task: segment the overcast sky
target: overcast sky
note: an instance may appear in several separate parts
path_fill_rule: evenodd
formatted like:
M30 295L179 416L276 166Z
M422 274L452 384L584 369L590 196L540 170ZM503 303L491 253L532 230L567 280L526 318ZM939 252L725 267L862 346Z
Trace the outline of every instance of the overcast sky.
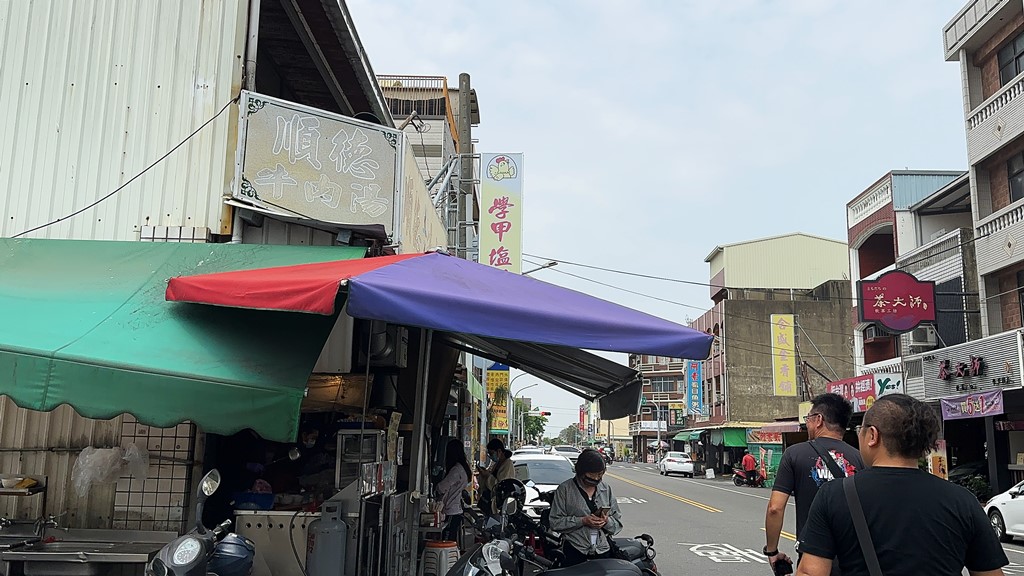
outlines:
M473 134L483 152L524 152L524 250L538 261L551 258L707 283L709 271L704 259L716 245L799 231L845 241L845 204L891 169L967 169L959 63L943 61L942 28L964 5L964 0L876 1L584 1L432 1L346 0L376 74L445 75L457 87L459 72L469 72L479 97L482 122ZM682 323L710 306L708 289L560 265L534 276ZM580 399L543 382L524 394L552 413L549 434L577 421ZM571 277L566 272L684 305L668 303ZM514 382L513 392L536 381L527 375ZM608 355L624 363L625 355Z

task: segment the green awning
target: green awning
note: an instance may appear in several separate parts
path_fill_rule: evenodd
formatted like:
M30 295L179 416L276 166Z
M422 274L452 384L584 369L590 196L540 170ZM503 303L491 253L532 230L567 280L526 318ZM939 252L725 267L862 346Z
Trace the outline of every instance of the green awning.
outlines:
M170 243L0 239L0 392L22 407L45 412L67 403L83 416L105 419L129 412L146 424L163 427L190 420L209 432L228 434L250 427L269 440L292 441L296 436L300 406L308 379L336 318L311 314L256 311L165 302L166 281L174 276L360 258L365 255L365 248Z
M729 447L747 447L747 440L746 429L742 428L727 428L722 429L724 446Z
M704 430L685 430L676 434L671 440L678 441L689 441L698 440L702 431Z
M479 401L486 401L486 393L481 382L478 381L470 370L467 376L467 384L471 397Z

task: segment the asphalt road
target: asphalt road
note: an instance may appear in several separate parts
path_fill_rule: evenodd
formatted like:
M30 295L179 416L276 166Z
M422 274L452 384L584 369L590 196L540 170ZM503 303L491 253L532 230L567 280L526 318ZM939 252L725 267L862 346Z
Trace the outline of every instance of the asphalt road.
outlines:
M737 487L727 478L708 480L703 478L661 477L654 465L616 463L609 467L605 477L619 503L625 527L621 536L633 536L645 532L654 537L659 571L665 576L686 575L771 575L771 570L761 552L765 542L763 526L765 509L770 493L769 489ZM1003 571L1007 576L1024 575L1024 539L1003 545L1011 564ZM795 509L791 501L786 516L780 548L787 553L792 553L795 539Z

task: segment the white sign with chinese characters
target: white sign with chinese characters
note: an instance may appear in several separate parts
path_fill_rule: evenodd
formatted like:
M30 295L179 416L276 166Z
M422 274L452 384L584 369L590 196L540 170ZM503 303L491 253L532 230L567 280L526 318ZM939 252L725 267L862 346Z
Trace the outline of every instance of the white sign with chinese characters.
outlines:
M241 101L240 140L234 197L264 208L293 216L368 230L375 230L389 236L393 233L400 213L396 204L402 169L401 154L403 135L400 131L251 92L243 92Z
M522 211L523 183L522 176L523 158L521 154L481 154L482 169L480 193L479 262L515 273L522 273Z

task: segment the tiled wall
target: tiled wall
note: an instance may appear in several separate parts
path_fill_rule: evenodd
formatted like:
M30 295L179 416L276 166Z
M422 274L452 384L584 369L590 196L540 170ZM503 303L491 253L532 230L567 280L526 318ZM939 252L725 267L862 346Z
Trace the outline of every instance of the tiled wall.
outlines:
M149 450L149 476L144 480L128 477L120 478L116 485L112 528L183 531L188 514L190 495L192 464L195 448L195 426L187 423L164 429L139 424L131 415L125 415L122 427L122 447L126 448L133 443Z

